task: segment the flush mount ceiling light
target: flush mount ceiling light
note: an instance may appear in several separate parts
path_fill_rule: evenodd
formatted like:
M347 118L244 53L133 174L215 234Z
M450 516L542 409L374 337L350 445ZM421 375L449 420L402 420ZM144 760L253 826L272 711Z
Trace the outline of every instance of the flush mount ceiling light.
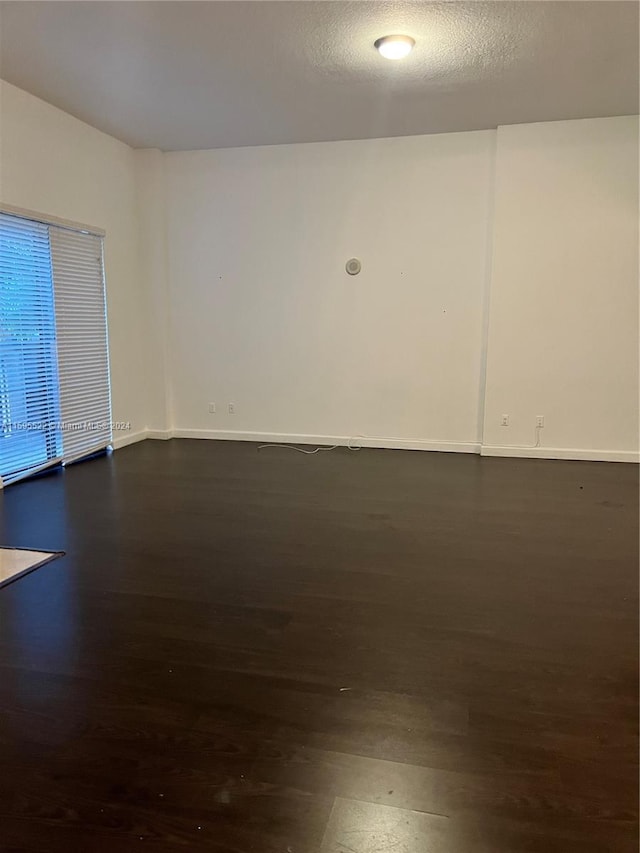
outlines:
M408 35L389 35L376 40L374 45L382 56L391 60L398 60L407 56L411 51L416 41Z

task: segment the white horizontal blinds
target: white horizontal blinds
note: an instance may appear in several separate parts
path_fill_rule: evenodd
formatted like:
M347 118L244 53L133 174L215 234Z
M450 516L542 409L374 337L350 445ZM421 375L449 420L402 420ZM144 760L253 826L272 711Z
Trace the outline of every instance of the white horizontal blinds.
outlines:
M102 237L51 226L50 234L56 313L63 454L63 462L71 462L108 446L112 439L108 350L102 248Z
M0 475L5 485L57 461L61 454L55 320L49 236L47 225L0 213Z

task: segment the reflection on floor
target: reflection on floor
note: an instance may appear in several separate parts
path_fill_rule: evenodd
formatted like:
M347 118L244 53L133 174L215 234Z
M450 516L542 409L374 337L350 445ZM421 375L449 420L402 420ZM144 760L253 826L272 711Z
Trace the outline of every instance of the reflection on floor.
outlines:
M58 555L52 552L38 551L26 549L20 549L0 546L0 587L14 580L19 576L38 567L54 558Z
M351 800L336 797L320 853L377 853L381 851L406 851L423 850L432 853L449 850L451 839L446 837L449 821L446 816L426 813L374 803Z

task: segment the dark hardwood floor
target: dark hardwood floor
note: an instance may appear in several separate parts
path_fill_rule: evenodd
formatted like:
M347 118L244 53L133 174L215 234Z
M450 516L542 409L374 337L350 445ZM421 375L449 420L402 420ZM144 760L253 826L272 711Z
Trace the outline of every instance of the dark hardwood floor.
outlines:
M638 468L632 465L480 458L475 456L378 450L341 450L310 456L243 443L175 440L139 444L46 477L12 486L1 496L0 544L66 551L67 555L0 590L0 850L45 853L125 853L142 850L247 853L628 853L637 850L637 676Z

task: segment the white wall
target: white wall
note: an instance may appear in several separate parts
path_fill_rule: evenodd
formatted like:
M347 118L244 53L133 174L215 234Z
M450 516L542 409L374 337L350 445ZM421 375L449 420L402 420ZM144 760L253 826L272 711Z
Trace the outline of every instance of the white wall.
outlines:
M170 420L170 402L168 336L168 270L166 244L167 231L164 168L164 154L158 149L140 149L134 151L138 232L138 254L141 286L143 290L147 314L146 350L150 367L145 378L147 406L146 421L148 430L153 433L161 433L167 431Z
M0 200L7 204L102 228L106 231L105 252L113 411L114 420L131 422L132 434L146 427L148 394L145 378L149 372L147 314L143 291L139 283L134 152L131 148L16 87L0 81ZM127 440L126 433L119 433L114 437Z
M114 419L132 421L132 431L177 429L178 434L328 438L367 435L373 444L474 450L483 442L482 453L613 459L638 459L638 118L613 118L502 127L497 131L365 141L166 154L134 150L13 86L0 81L0 199L4 203L104 228ZM348 278L343 262L353 255L363 259L362 274ZM534 449L536 415L546 416L539 447ZM509 414L510 427L500 427L501 414ZM489 327L485 393L486 323ZM208 402L216 401L217 414L208 414Z
M495 133L489 132L166 154L173 420L178 432L218 430L278 435L344 437L362 434L420 445L424 443L470 450L479 445L479 404L482 375L483 309L487 269L490 188ZM353 255L362 259L362 272L354 278L345 274L344 262ZM210 400L217 404L217 414L207 413ZM228 402L235 403L236 414L227 414Z
M509 446L535 443L535 415L545 415L545 427L540 433L541 451L529 451L530 455L633 459L638 449L638 127L637 116L501 127L498 131L494 229L484 438L485 452L509 453ZM510 415L510 427L499 426L502 413Z

